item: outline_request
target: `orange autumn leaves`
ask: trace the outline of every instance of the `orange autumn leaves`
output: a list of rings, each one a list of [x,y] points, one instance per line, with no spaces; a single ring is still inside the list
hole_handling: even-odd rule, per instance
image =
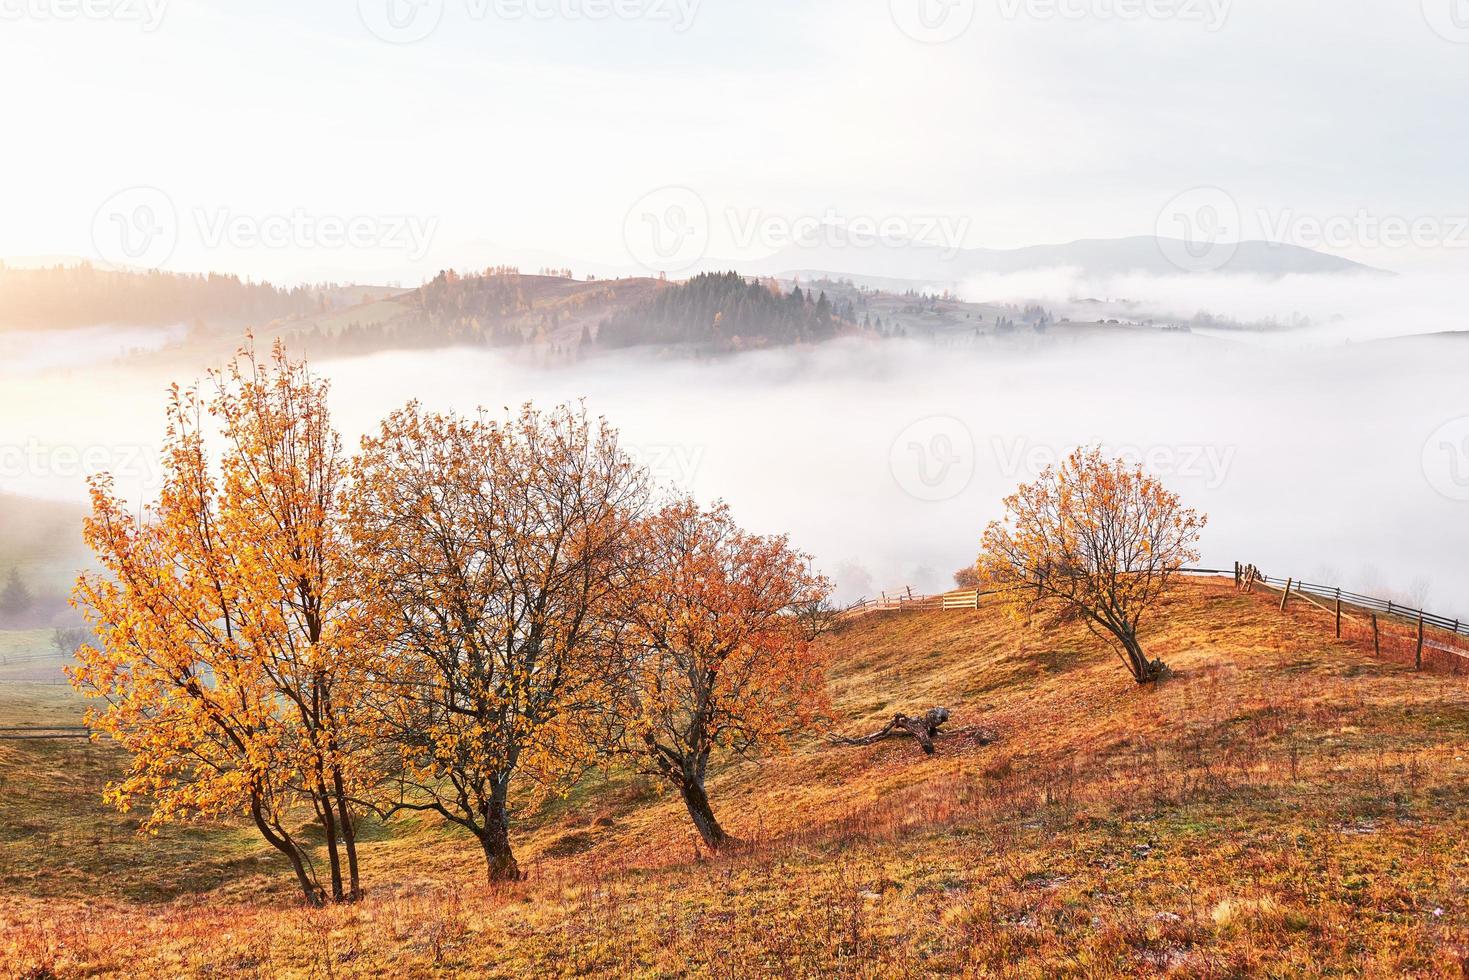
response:
[[[717,850],[729,839],[715,817],[704,788],[708,762],[716,748],[745,752],[761,745],[782,745],[785,737],[808,726],[825,705],[825,665],[812,644],[810,621],[792,613],[824,602],[831,584],[809,570],[809,558],[792,551],[784,537],[759,537],[740,530],[723,504],[705,512],[691,501],[676,501],[639,525],[623,587],[615,594],[621,665],[612,692],[616,700],[615,729],[607,744],[643,772],[665,780],[679,792],[705,844]]]
[[[388,417],[376,435],[365,440],[355,469],[352,536],[362,560],[362,587],[385,659],[383,713],[395,755],[387,810],[431,810],[475,835],[484,851],[491,878],[514,878],[518,870],[509,839],[508,797],[513,779],[520,778],[544,792],[566,785],[599,757],[594,731],[613,679],[614,600],[621,583],[622,559],[648,506],[648,479],[622,449],[612,428],[566,406],[546,415],[529,408],[504,421],[428,413],[414,403]]]
[[[1165,664],[1147,658],[1137,637],[1140,626],[1179,569],[1198,560],[1197,542],[1208,518],[1186,507],[1156,479],[1094,449],[1076,449],[1059,468],[1050,468],[1005,500],[1005,519],[991,523],[983,534],[983,551],[976,565],[980,580],[1020,614],[1038,604],[1053,603],[1080,614],[1094,630],[1113,641],[1137,683],[1156,681],[1166,670]]]
[[[572,407],[495,419],[426,413],[414,404],[390,416],[350,459],[329,422],[326,384],[277,346],[262,364],[250,347],[199,387],[171,392],[160,499],[135,517],[104,477],[94,483],[86,537],[102,569],[79,580],[75,600],[97,627],[102,642],[81,651],[72,681],[103,704],[89,713],[89,725],[123,744],[133,763],[108,795],[119,807],[147,807],[149,824],[244,814],[288,860],[308,901],[351,900],[361,893],[355,834],[363,814],[432,809],[480,839],[491,879],[515,877],[509,790],[520,781],[547,793],[563,789],[594,761],[618,755],[656,767],[671,743],[688,756],[669,777],[689,799],[712,752],[775,745],[806,722],[820,701],[821,669],[796,613],[828,590],[783,538],[756,538],[737,529],[723,506],[707,512],[682,499],[656,508],[647,476],[620,446],[616,430]],[[303,829],[313,822],[324,832],[325,868]],[[647,736],[659,726],[685,733],[668,744]]]

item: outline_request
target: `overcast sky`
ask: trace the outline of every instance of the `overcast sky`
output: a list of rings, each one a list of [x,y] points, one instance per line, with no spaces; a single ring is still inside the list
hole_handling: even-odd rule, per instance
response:
[[[414,279],[443,265],[474,266],[499,257],[636,267],[647,200],[661,219],[702,210],[710,255],[748,258],[777,250],[785,231],[815,221],[874,221],[922,235],[946,218],[945,244],[1004,247],[1175,230],[1176,210],[1225,221],[1241,237],[1284,238],[1396,270],[1462,271],[1468,262],[1469,0],[441,0],[254,0],[0,0],[0,84],[6,93],[0,256],[78,255],[186,270],[221,269],[274,278]]]

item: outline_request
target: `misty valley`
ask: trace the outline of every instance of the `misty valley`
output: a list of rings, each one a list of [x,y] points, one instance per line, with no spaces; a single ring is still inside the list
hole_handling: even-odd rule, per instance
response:
[[[1469,1],[1239,3],[1234,0],[416,0],[233,4],[211,0],[0,0],[0,69],[8,144],[0,179],[0,980],[603,978],[638,980],[1469,978],[1469,218],[1464,201]]]

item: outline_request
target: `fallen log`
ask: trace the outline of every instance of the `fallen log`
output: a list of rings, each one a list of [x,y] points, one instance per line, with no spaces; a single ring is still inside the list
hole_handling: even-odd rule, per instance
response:
[[[827,735],[828,741],[833,744],[852,746],[868,746],[891,737],[911,737],[917,740],[925,753],[931,755],[935,753],[934,740],[940,736],[957,737],[972,737],[979,745],[989,745],[999,738],[992,730],[977,727],[941,732],[939,728],[950,720],[950,713],[947,708],[935,707],[916,717],[899,713],[881,729],[869,735],[857,737]]]

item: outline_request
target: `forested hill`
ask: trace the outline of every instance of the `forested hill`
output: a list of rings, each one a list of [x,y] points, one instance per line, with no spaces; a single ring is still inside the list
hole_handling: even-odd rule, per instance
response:
[[[515,267],[492,267],[481,273],[462,274],[446,269],[417,289],[376,298],[339,312],[303,318],[290,325],[287,340],[314,354],[346,355],[396,349],[430,349],[457,346],[536,349],[544,354],[571,356],[590,343],[594,329],[610,312],[635,307],[667,285],[651,278],[577,280],[566,270],[543,270],[538,274],[523,274]]]
[[[824,341],[855,325],[855,311],[850,300],[834,305],[824,292],[818,296],[797,286],[787,294],[774,281],[752,281],[735,272],[703,274],[659,292],[644,303],[616,313],[602,321],[596,338],[601,346],[613,348],[652,344],[703,345],[723,350]]]
[[[99,325],[170,325],[180,323],[228,326],[259,325],[291,316],[320,313],[333,306],[332,287],[300,286],[287,289],[223,274],[185,275],[156,271],[141,272],[100,269],[84,262],[76,265],[28,269],[7,268],[0,263],[0,327],[31,329],[58,329]]]

